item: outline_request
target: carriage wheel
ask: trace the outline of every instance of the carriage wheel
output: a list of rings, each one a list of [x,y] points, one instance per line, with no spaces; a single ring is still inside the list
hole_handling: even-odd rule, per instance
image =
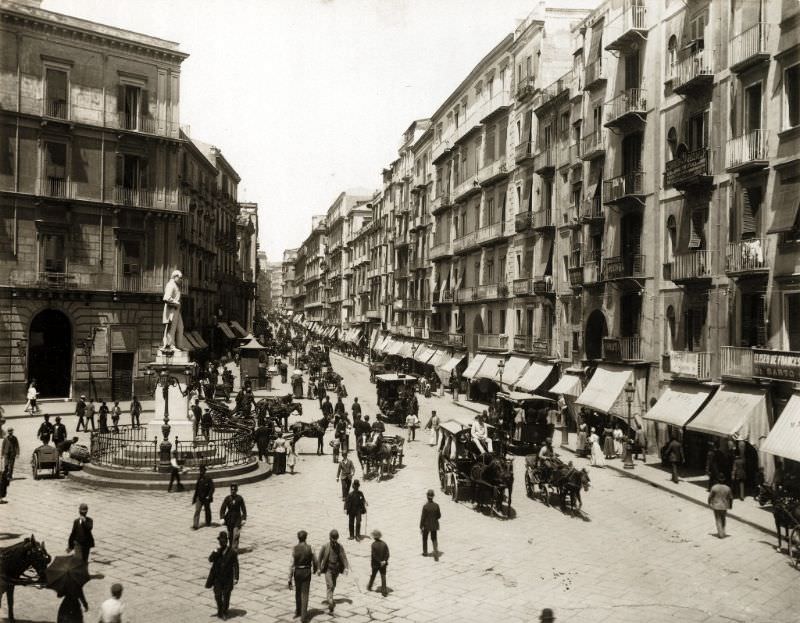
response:
[[[788,553],[797,568],[800,568],[800,527],[795,527],[790,533],[788,541]]]
[[[448,490],[447,489],[447,476],[443,469],[440,466],[439,473],[440,487],[443,493],[447,494]]]
[[[61,460],[60,457],[57,457],[54,465],[53,472],[53,477],[58,478],[60,474],[60,470],[61,466],[60,464]]]
[[[38,455],[34,454],[31,461],[32,469],[32,473],[34,480],[39,480],[39,460]]]

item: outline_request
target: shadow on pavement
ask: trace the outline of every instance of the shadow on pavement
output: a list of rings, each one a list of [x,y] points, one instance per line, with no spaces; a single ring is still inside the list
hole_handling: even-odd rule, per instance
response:
[[[246,616],[247,612],[245,609],[230,608],[227,613],[227,618],[229,619],[241,617]]]

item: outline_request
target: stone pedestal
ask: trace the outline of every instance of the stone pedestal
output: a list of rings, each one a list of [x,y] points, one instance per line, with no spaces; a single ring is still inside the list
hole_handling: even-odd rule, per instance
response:
[[[193,374],[186,375],[187,367],[193,369],[196,364],[190,362],[188,352],[176,350],[168,352],[160,350],[152,369],[160,377],[163,371],[167,378],[174,378],[180,383],[168,385],[165,399],[164,387],[160,383],[156,386],[154,394],[154,414],[152,419],[148,424],[148,437],[162,439],[162,430],[165,412],[168,412],[169,440],[173,443],[176,437],[182,441],[191,441],[193,437],[193,424],[189,417],[190,410],[189,395],[184,396],[181,390],[185,391],[192,378]]]

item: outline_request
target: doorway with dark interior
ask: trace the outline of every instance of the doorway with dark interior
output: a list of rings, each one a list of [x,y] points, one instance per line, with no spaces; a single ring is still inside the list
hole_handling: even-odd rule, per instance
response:
[[[45,309],[37,314],[30,324],[27,381],[35,380],[40,398],[66,398],[70,396],[72,365],[72,328],[69,320],[63,312],[53,309]]]

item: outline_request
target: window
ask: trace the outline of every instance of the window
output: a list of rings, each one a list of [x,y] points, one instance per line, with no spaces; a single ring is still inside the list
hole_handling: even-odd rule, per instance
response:
[[[42,270],[47,273],[65,273],[65,237],[63,234],[49,233],[42,236],[41,244]]]
[[[676,76],[677,64],[677,39],[674,34],[669,39],[667,51],[667,79],[672,79]]]
[[[488,309],[487,314],[487,333],[491,334],[492,332],[493,334],[493,311]]]
[[[499,310],[499,334],[506,334],[506,314],[504,310]]]
[[[669,262],[673,261],[675,253],[677,249],[677,229],[676,220],[674,216],[671,214],[667,220],[666,227],[667,238],[666,257],[665,259]]]
[[[669,351],[674,350],[676,333],[675,318],[675,311],[673,306],[668,306],[666,312],[665,335],[665,342],[666,350]]]
[[[593,133],[598,134],[600,133],[603,126],[602,111],[602,105],[595,105],[592,110],[593,120],[593,124],[592,128]]]
[[[488,225],[494,223],[494,197],[490,197],[486,199],[486,206],[485,221]]]
[[[45,69],[45,107],[44,114],[48,116],[63,119],[68,119],[68,73],[64,70],[48,67]]]
[[[794,351],[800,351],[800,292],[793,292],[784,294],[784,343],[787,350]]]
[[[800,125],[800,63],[788,68],[784,72],[784,128],[791,128]]]
[[[686,139],[688,143],[688,147],[689,151],[693,151],[707,147],[708,143],[708,112],[705,111],[691,116],[688,122]]]
[[[485,278],[485,284],[494,284],[494,261],[489,259],[486,263]]]
[[[675,159],[678,142],[677,130],[673,127],[668,130],[666,141],[669,149],[668,157],[671,159]]]
[[[45,168],[43,181],[45,194],[55,197],[67,197],[67,146],[65,143],[53,142],[46,142],[44,150]]]
[[[757,83],[749,87],[745,91],[745,132],[749,133],[762,128],[762,93],[761,84]]]
[[[122,258],[123,274],[127,276],[130,275],[139,275],[141,271],[141,263],[140,244],[138,241],[128,240],[124,240],[122,243]]]

